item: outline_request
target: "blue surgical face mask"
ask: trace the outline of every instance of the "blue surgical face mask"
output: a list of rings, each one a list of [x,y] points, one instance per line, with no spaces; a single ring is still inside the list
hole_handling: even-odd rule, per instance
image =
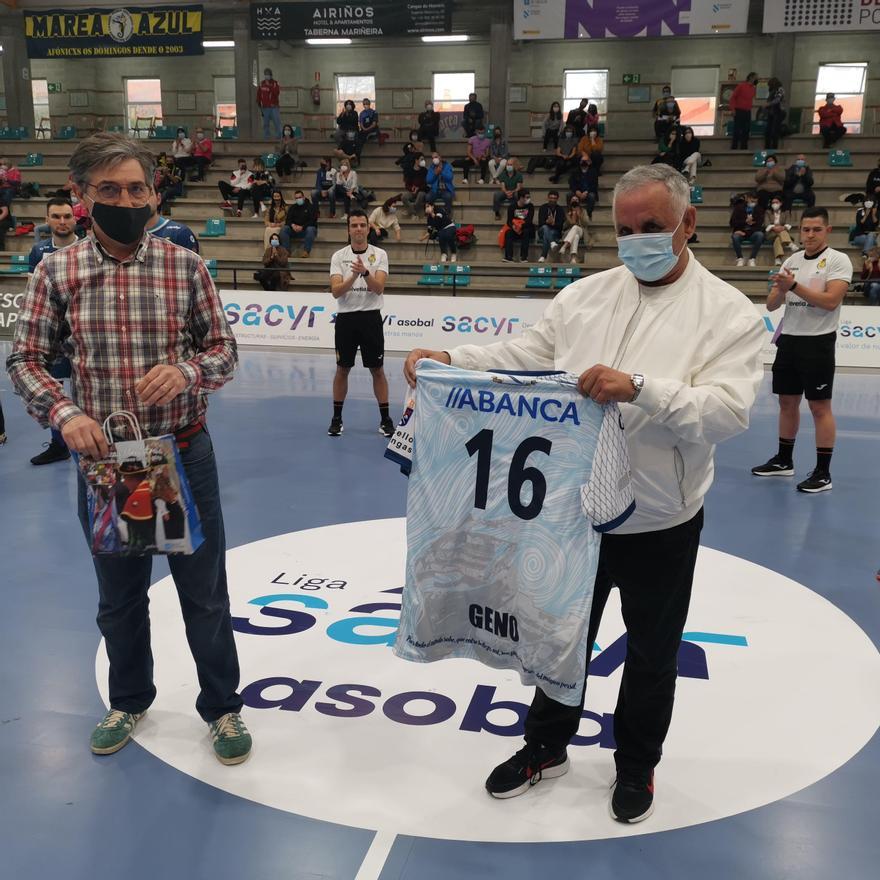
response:
[[[806,164],[805,160],[798,159],[797,161],[796,159],[795,165],[798,167],[804,167]]]
[[[619,259],[639,281],[656,282],[671,272],[680,257],[681,251],[677,254],[673,252],[673,237],[683,222],[684,214],[673,232],[634,234],[617,238]]]

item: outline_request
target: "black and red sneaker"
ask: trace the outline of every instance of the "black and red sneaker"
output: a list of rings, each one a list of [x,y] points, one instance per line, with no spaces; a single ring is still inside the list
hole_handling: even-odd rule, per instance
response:
[[[618,821],[632,824],[640,822],[648,818],[653,813],[654,785],[654,775],[653,770],[642,773],[622,770],[617,772],[616,780],[612,787],[611,806],[611,815]]]
[[[570,764],[566,750],[556,751],[551,750],[542,745],[527,744],[509,759],[495,768],[486,781],[486,788],[491,796],[502,799],[514,797],[524,793],[543,779],[550,779],[564,775],[568,771]]]

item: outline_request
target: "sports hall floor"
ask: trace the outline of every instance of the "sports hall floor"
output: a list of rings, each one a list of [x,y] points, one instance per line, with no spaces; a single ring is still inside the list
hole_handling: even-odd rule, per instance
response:
[[[392,659],[386,646],[333,643],[316,627],[291,639],[239,636],[244,684],[272,675],[321,680],[321,688],[300,711],[245,707],[256,745],[247,764],[224,769],[211,757],[209,740],[192,707],[194,676],[175,618],[172,592],[153,589],[155,651],[160,694],[132,744],[108,759],[88,752],[89,731],[104,711],[94,577],[75,514],[73,465],[32,468],[27,462],[46,438],[13,396],[5,372],[0,378],[9,442],[0,449],[0,533],[2,537],[0,640],[0,877],[16,880],[51,877],[202,878],[213,880],[448,880],[452,878],[613,878],[867,880],[878,877],[880,763],[878,654],[880,619],[878,504],[880,493],[880,385],[876,374],[839,373],[834,395],[840,433],[833,463],[834,491],[817,496],[798,495],[791,480],[755,480],[747,470],[775,451],[775,405],[766,376],[749,431],[719,447],[703,540],[712,577],[699,576],[690,629],[701,630],[709,677],[681,679],[666,759],[657,770],[657,812],[643,825],[621,828],[603,812],[612,752],[595,746],[576,749],[572,771],[510,802],[492,801],[482,788],[485,773],[520,746],[518,738],[456,728],[462,713],[442,724],[395,723],[386,695],[420,689],[470,697],[475,681],[497,683],[508,699],[529,699],[518,683],[461,660],[424,668]],[[304,530],[368,521],[364,526],[319,531],[229,553],[234,613],[273,624],[240,606],[250,596],[296,592],[294,573],[348,578],[345,609],[388,616],[401,583],[406,481],[383,457],[378,417],[365,371],[354,370],[342,439],[326,437],[333,363],[330,354],[243,350],[237,378],[211,401],[210,426],[218,457],[229,548]],[[314,709],[337,682],[371,682],[376,710],[363,717],[332,717]],[[359,605],[355,579],[366,570],[385,594],[384,607]],[[799,476],[813,469],[812,430],[807,411],[795,456]],[[596,682],[596,696],[610,713],[620,671]],[[400,358],[387,358],[396,412],[404,392]],[[168,574],[158,561],[154,580]],[[803,608],[811,627],[799,628]]]

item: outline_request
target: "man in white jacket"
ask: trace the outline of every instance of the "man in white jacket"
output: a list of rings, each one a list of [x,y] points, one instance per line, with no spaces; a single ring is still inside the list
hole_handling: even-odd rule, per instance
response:
[[[611,587],[618,586],[629,641],[614,722],[617,777],[611,803],[612,816],[625,823],[645,820],[653,810],[653,770],[660,759],[673,708],[678,649],[686,620],[703,517],[703,499],[712,482],[715,444],[743,431],[763,373],[761,355],[764,327],[748,298],[704,268],[685,245],[696,228],[696,210],[690,205],[688,183],[672,167],[658,164],[633,168],[615,186],[613,212],[622,266],[592,275],[567,286],[550,304],[539,322],[511,341],[484,346],[466,345],[446,352],[417,349],[406,358],[405,375],[412,386],[418,359],[430,358],[467,369],[559,370],[580,375],[579,388],[598,403],[619,402],[625,424],[636,502],[636,512],[619,528],[603,535],[587,644],[593,644]],[[568,707],[550,698],[537,688],[525,725],[526,746],[492,772],[485,784],[490,794],[505,799],[525,792],[540,780],[561,775],[569,768],[566,746],[578,730],[583,707]]]

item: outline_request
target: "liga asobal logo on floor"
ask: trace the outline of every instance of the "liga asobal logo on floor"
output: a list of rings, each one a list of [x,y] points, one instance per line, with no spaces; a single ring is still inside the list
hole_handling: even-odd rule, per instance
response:
[[[721,818],[783,798],[825,776],[857,752],[880,725],[880,653],[850,618],[818,595],[772,571],[717,551],[701,548],[691,609],[679,655],[676,710],[660,769],[664,800],[649,824],[628,827],[609,820],[606,801],[614,746],[613,715],[626,648],[625,633],[614,593],[597,639],[582,722],[570,749],[571,773],[501,808],[482,788],[489,770],[521,747],[524,718],[533,694],[515,675],[461,659],[419,665],[396,658],[391,649],[399,621],[406,549],[405,519],[391,519],[341,524],[273,537],[228,551],[229,592],[240,663],[244,715],[255,736],[254,754],[232,774],[198,743],[207,734],[193,707],[199,690],[170,577],[151,589],[151,613],[158,699],[136,731],[136,741],[170,765],[222,789],[263,804],[322,820],[395,833],[451,839],[523,842],[588,839],[658,831]],[[470,619],[474,627],[498,626],[496,610],[483,608]],[[106,657],[98,653],[97,680],[106,700]]]

